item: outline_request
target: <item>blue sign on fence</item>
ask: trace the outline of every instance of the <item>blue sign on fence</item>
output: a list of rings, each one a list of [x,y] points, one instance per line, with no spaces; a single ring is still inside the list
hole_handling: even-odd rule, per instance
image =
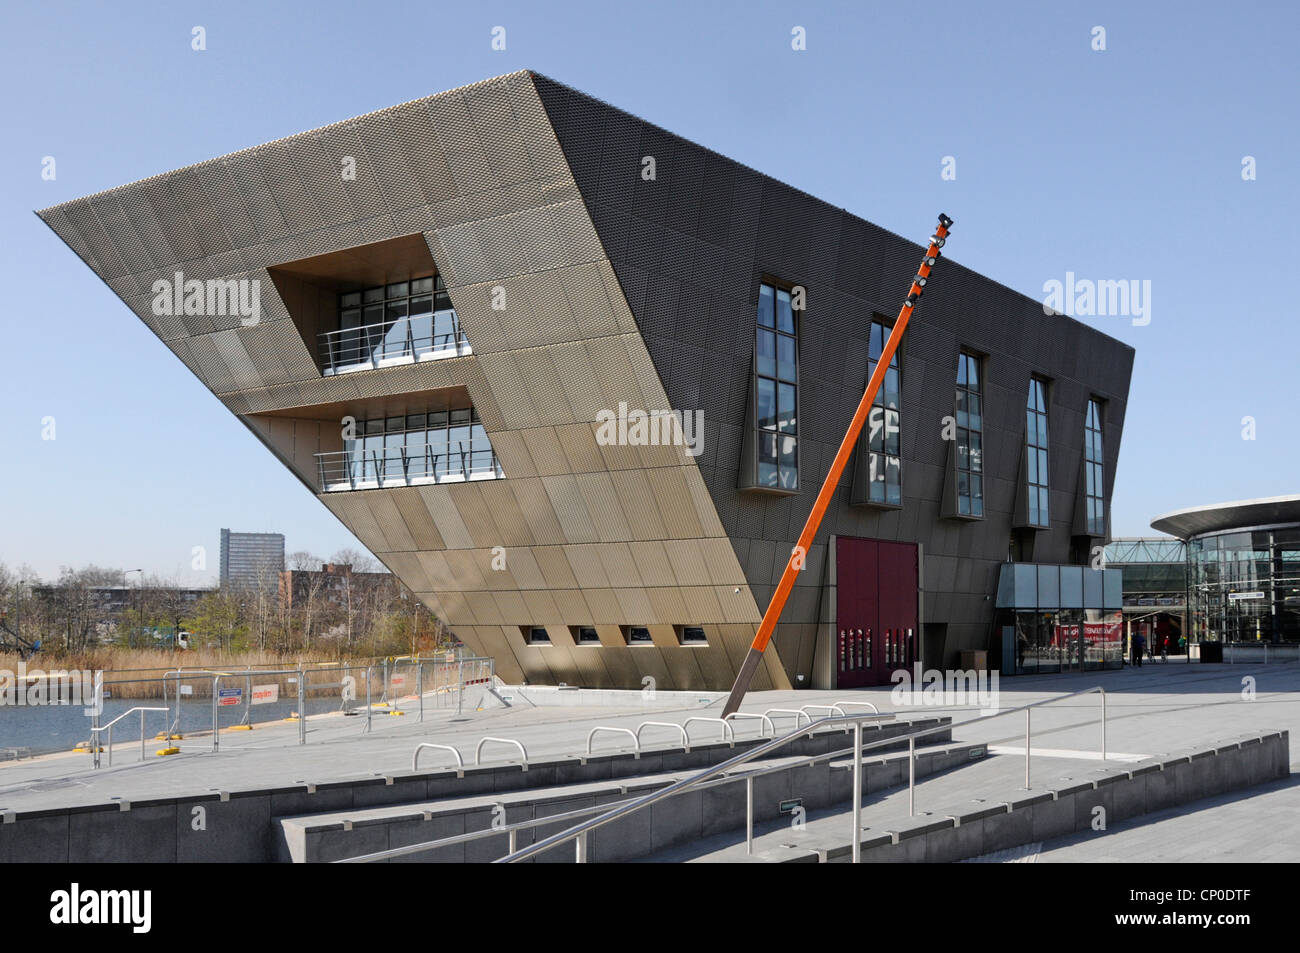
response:
[[[226,689],[220,689],[218,693],[218,704],[222,706],[230,706],[240,704],[242,697],[242,689],[238,688],[230,688]]]

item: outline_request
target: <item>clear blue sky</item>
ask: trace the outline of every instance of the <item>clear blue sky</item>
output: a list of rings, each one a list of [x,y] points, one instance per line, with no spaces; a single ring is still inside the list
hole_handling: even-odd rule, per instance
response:
[[[675,3],[362,3],[321,1],[308,3],[8,4],[0,18],[7,135],[0,156],[7,358],[0,379],[6,451],[0,471],[0,560],[51,575],[63,564],[104,563],[198,581],[215,573],[219,528],[284,532],[288,547],[326,554],[357,542],[33,214],[32,210],[352,116],[524,67],[536,69],[891,229],[923,240],[940,208],[957,219],[951,257],[1036,299],[1053,277],[1151,280],[1151,324],[1111,317],[1084,319],[1136,347],[1137,357],[1114,497],[1114,534],[1147,535],[1150,517],[1182,506],[1300,491],[1294,263],[1299,249],[1296,3]],[[210,572],[189,574],[191,547],[207,546]],[[791,27],[806,28],[807,51],[791,51]],[[207,51],[189,48],[194,25],[206,28]],[[1091,50],[1092,27],[1106,27],[1106,52]],[[40,179],[41,159],[57,159],[57,181]],[[492,51],[490,31],[505,26],[507,51]],[[957,179],[941,181],[941,159],[955,156]],[[1257,181],[1241,180],[1245,155],[1257,158]],[[1241,440],[1242,417],[1256,419],[1257,439]],[[40,439],[46,416],[56,418],[56,440]]]

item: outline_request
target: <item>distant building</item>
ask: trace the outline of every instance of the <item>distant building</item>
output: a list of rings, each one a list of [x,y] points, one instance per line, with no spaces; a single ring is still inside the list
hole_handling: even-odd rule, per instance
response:
[[[1186,543],[1186,574],[1189,639],[1194,642],[1215,641],[1238,643],[1300,643],[1300,495],[1281,496],[1199,506],[1168,513],[1151,521],[1152,529],[1175,536]]]
[[[1137,633],[1158,653],[1162,647],[1169,654],[1180,654],[1184,648],[1178,644],[1188,633],[1186,546],[1181,539],[1161,538],[1116,538],[1105,547],[1106,568],[1122,571],[1123,616],[1127,635]]]
[[[396,596],[397,584],[394,576],[387,572],[353,572],[351,565],[325,563],[320,570],[285,570],[279,574],[279,591],[282,604],[287,610],[312,598],[325,603],[346,607],[350,592],[354,593],[359,589],[369,589],[373,586],[391,589],[391,594]]]
[[[249,587],[271,587],[285,569],[285,539],[282,534],[266,533],[235,533],[224,527],[221,531],[220,558],[220,584],[223,588],[228,586]]]

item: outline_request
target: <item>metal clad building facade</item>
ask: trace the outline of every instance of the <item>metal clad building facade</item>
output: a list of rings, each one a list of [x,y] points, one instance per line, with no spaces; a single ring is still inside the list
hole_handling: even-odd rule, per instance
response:
[[[338,517],[477,652],[496,656],[503,678],[596,686],[729,687],[867,378],[872,321],[890,323],[923,247],[538,75],[519,71],[50,208],[40,215]],[[891,448],[889,499],[878,500],[864,444],[831,508],[753,687],[862,683],[866,673],[923,656],[928,665],[950,665],[960,650],[989,646],[999,565],[1010,556],[1039,563],[1079,563],[1106,535],[1105,520],[1084,519],[1085,495],[1109,509],[1133,355],[1129,347],[944,259],[902,345]],[[159,313],[157,282],[172,282],[257,281],[261,313]],[[700,444],[609,439],[608,416],[625,410],[703,416]],[[970,512],[970,439],[953,437],[954,385],[966,357],[979,369],[980,513]],[[1026,395],[1034,378],[1044,383],[1047,450],[1041,521],[1026,467],[1036,465],[1026,434]],[[882,588],[891,592],[861,638],[845,643],[837,588]],[[878,541],[884,564],[843,557],[841,537]],[[887,620],[899,583],[916,580],[896,625]],[[1085,494],[1086,447],[1094,447],[1102,484]],[[775,293],[778,327],[765,339],[762,314]],[[781,423],[772,422],[767,395],[781,393]],[[768,380],[766,339],[781,351]],[[781,310],[792,292],[802,292],[803,310]],[[1097,443],[1084,431],[1096,414]]]

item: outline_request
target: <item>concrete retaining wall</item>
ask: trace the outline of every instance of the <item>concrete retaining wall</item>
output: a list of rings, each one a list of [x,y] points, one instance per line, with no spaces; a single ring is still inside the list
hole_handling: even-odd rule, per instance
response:
[[[1139,765],[1128,771],[1097,771],[1099,777],[1040,792],[1026,792],[1022,797],[952,816],[919,818],[905,828],[866,838],[861,842],[862,862],[951,862],[1093,829],[1094,809],[1102,806],[1107,824],[1289,776],[1289,733],[1278,731],[1240,737],[1208,748],[1181,752]],[[759,852],[753,860],[772,862],[851,862],[851,845],[847,840],[842,846],[820,851],[796,847]]]
[[[574,785],[538,792],[525,791],[389,808],[280,819],[280,859],[296,862],[327,862],[492,828],[494,816],[509,824],[611,804],[658,790],[689,775],[689,771],[630,780]],[[739,781],[673,797],[597,830],[589,838],[589,858],[593,863],[631,860],[715,834],[744,828],[746,813],[745,784]],[[780,802],[797,797],[806,810],[818,810],[852,800],[852,762],[845,760],[778,769],[754,781],[755,823],[780,817]],[[507,854],[508,834],[502,834],[393,859],[398,862],[489,862]],[[918,750],[916,772],[920,778],[964,765],[987,755],[983,743]],[[903,784],[907,776],[907,754],[903,752],[864,759],[864,791],[877,791]],[[524,847],[576,823],[571,821],[516,831],[517,847]],[[562,845],[534,859],[542,862],[572,862],[575,848]],[[827,738],[826,751],[840,750],[848,741],[843,736]],[[762,762],[728,773],[741,774]]]

